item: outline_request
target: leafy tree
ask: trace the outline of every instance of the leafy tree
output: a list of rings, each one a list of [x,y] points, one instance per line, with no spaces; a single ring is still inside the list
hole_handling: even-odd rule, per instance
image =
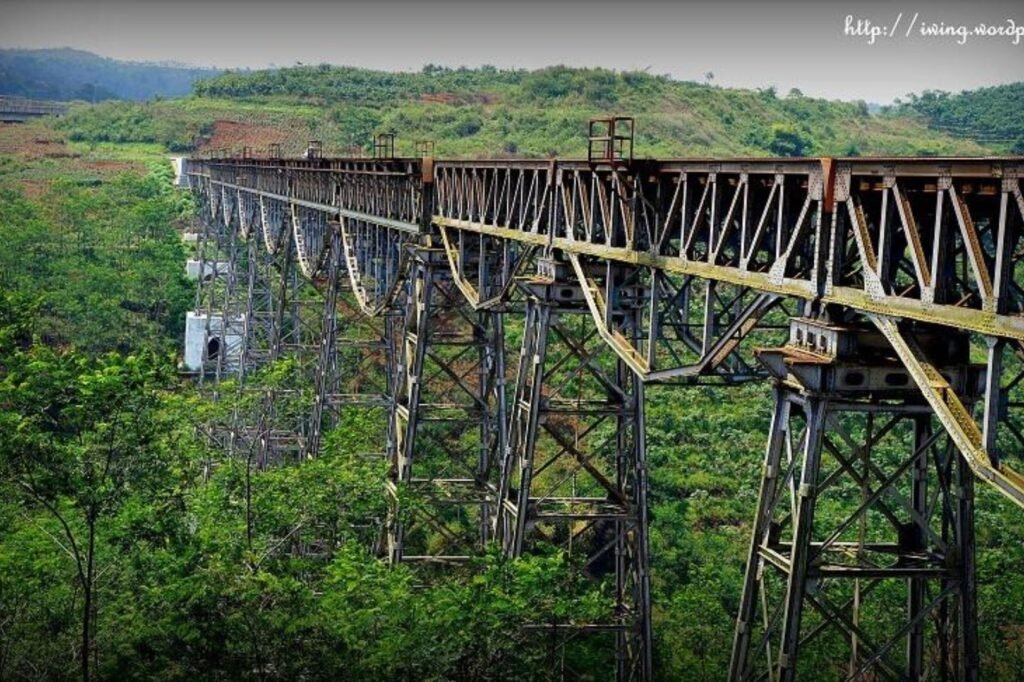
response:
[[[769,151],[778,156],[805,156],[809,153],[811,146],[810,140],[794,127],[781,124],[774,124],[771,129],[771,139],[769,143]]]
[[[77,653],[84,681],[90,679],[96,634],[96,584],[102,568],[96,564],[98,534],[134,490],[144,489],[163,465],[150,446],[152,434],[148,423],[158,403],[157,391],[167,380],[147,359],[109,355],[92,360],[73,352],[59,352],[35,344],[26,350],[7,346],[3,363],[5,370],[0,389],[0,427],[7,435],[0,449],[0,473],[10,489],[19,493],[26,507],[42,509],[59,525],[60,533],[51,539],[73,562],[75,577],[83,599],[80,610],[81,640]]]
[[[128,352],[143,348],[165,351],[173,338],[175,346],[192,294],[183,273],[184,251],[171,222],[189,208],[171,193],[164,169],[147,178],[126,173],[97,188],[83,188],[69,181],[59,181],[42,202],[30,201],[16,192],[0,188],[0,222],[8,247],[0,252],[0,271],[11,291],[31,291],[41,299],[39,331],[50,344],[72,343],[83,352],[99,354],[112,350]]]

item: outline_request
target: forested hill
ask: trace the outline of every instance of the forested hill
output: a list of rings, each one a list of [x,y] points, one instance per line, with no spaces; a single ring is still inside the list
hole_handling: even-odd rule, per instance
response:
[[[541,156],[582,150],[580,133],[588,117],[613,113],[635,115],[638,121],[637,150],[641,155],[825,155],[848,156],[879,154],[907,155],[1005,153],[1009,147],[983,139],[976,145],[969,134],[930,128],[917,111],[893,109],[883,116],[873,115],[864,101],[846,102],[809,97],[795,89],[783,94],[770,86],[754,90],[718,87],[710,74],[707,83],[687,82],[645,72],[555,66],[534,71],[452,68],[428,65],[420,71],[397,73],[323,65],[239,73],[229,72],[198,82],[193,92],[202,100],[300,103],[325,108],[346,142],[363,145],[367,127],[394,130],[400,137],[437,139],[451,153],[490,153]]]
[[[281,145],[284,154],[299,154],[311,139],[323,141],[325,153],[337,155],[372,150],[371,139],[375,132],[389,131],[397,134],[397,154],[414,154],[416,140],[433,140],[437,156],[545,157],[585,155],[588,118],[615,114],[635,116],[637,157],[728,156],[980,155],[1009,152],[1009,146],[977,141],[929,128],[919,112],[873,114],[866,103],[836,101],[810,97],[796,90],[780,93],[775,88],[741,89],[684,81],[645,72],[555,66],[532,71],[428,66],[417,72],[388,72],[324,65],[258,71],[227,72],[196,82],[189,98],[140,104],[117,103],[75,108],[61,124],[73,141],[99,143],[157,143],[176,151],[212,149],[240,152],[245,146],[258,153],[272,143]]]
[[[36,50],[14,49],[0,50],[0,95],[13,95],[35,99],[68,101],[72,100],[97,101],[115,99],[144,100],[156,97],[177,97],[187,94],[196,80],[217,74],[216,70],[157,64],[119,61],[99,56],[89,52],[64,48]]]
[[[436,139],[439,154],[487,154],[525,156],[581,153],[581,130],[590,116],[617,113],[638,116],[637,153],[654,156],[716,154],[751,155],[906,155],[1024,153],[1024,82],[952,94],[929,91],[908,97],[874,115],[865,102],[846,102],[807,97],[795,89],[782,94],[773,87],[749,90],[682,81],[645,72],[553,67],[532,71],[428,66],[417,72],[386,72],[350,67],[324,65],[253,71],[229,71],[119,61],[72,49],[0,50],[0,94],[48,100],[146,100],[194,95],[185,102],[140,111],[114,107],[111,117],[88,115],[78,135],[82,140],[159,142],[179,150],[201,145],[216,120],[263,127],[293,130],[297,148],[311,137],[322,138],[329,151],[367,145],[371,132],[389,129],[405,140]],[[146,121],[141,127],[163,131],[158,135],[122,129],[124,120]],[[255,141],[242,130],[240,142]],[[231,102],[247,104],[232,112]]]
[[[1024,155],[1024,82],[966,91],[956,94],[938,91],[927,91],[920,95],[912,95],[906,100],[889,109],[888,113],[896,115],[909,115],[916,114],[922,116],[931,128],[952,134],[997,144],[1008,144],[1014,153]]]

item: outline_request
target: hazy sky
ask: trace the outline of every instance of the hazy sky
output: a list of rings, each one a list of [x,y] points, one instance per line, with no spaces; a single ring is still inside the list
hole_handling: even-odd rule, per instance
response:
[[[1024,79],[1024,2],[1005,2],[795,1],[783,2],[718,0],[713,2],[572,0],[399,2],[392,0],[316,2],[302,0],[270,2],[221,0],[161,2],[142,0],[4,0],[0,10],[0,47],[76,47],[119,59],[180,62],[223,67],[258,67],[325,62],[394,70],[418,69],[426,63],[534,68],[553,64],[638,69],[699,81],[710,70],[719,85],[754,87],[775,85],[782,93],[795,86],[810,95],[884,102],[912,91],[931,89],[958,90]],[[921,25],[944,24],[947,30],[983,23],[1021,31],[1016,45],[1010,36],[981,37],[952,35],[929,37],[920,35]],[[848,14],[855,29],[859,19],[890,30],[899,18],[895,37],[845,35]]]

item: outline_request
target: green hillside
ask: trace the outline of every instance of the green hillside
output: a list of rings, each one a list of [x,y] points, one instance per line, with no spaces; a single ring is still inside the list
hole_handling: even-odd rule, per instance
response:
[[[997,148],[929,129],[917,114],[873,116],[864,102],[842,102],[806,97],[796,90],[781,96],[772,88],[753,90],[714,87],[646,73],[552,67],[535,71],[503,71],[492,67],[451,69],[431,65],[416,73],[393,73],[324,65],[239,73],[231,72],[197,82],[192,95],[180,100],[141,104],[119,103],[76,107],[61,125],[78,142],[157,142],[174,149],[263,147],[271,128],[287,153],[298,153],[309,139],[322,140],[328,153],[344,153],[356,146],[368,151],[374,131],[396,132],[399,154],[412,154],[416,140],[434,140],[438,156],[581,156],[586,150],[585,129],[589,118],[612,113],[637,117],[636,155],[654,157],[717,155],[787,156],[926,155],[991,153]],[[255,132],[219,139],[213,129],[217,121],[239,123]]]
[[[1024,116],[1020,115],[1024,107],[1024,81],[1011,84],[962,92],[957,94],[939,91],[927,91],[919,95],[910,95],[907,100],[887,109],[886,114],[895,117],[919,116],[932,129],[957,137],[979,140],[994,146],[1009,148],[1014,154],[1024,154]]]

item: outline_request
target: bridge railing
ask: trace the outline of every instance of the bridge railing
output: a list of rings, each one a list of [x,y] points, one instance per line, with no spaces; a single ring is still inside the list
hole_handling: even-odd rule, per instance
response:
[[[67,106],[62,104],[18,98],[6,97],[0,97],[0,112],[8,114],[17,114],[34,116],[53,115],[63,115],[67,110]]]

